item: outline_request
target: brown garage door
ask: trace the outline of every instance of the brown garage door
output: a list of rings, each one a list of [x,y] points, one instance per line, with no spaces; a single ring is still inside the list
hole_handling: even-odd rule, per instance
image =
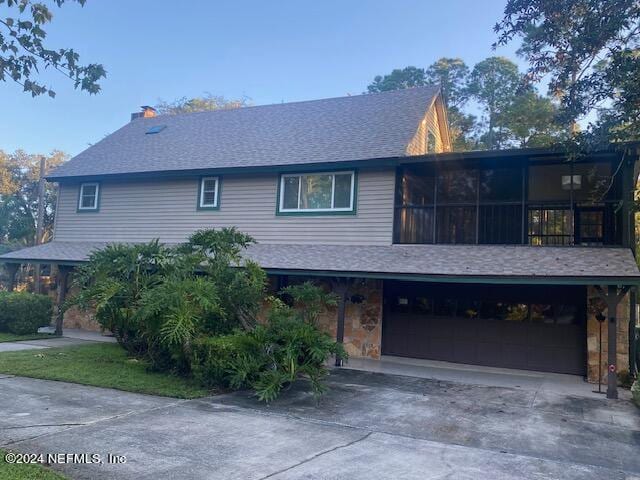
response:
[[[441,285],[429,286],[395,282],[385,286],[385,308],[382,347],[384,354],[490,366],[584,375],[586,366],[586,346],[585,317],[586,293],[584,288],[540,287],[469,286]]]

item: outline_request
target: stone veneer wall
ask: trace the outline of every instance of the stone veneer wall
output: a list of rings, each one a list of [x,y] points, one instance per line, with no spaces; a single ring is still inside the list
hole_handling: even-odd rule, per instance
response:
[[[358,279],[353,280],[348,292],[345,313],[345,328],[343,345],[351,358],[364,357],[378,359],[381,354],[383,298],[382,281]],[[330,307],[318,317],[318,325],[335,339],[337,328],[337,307]],[[331,284],[329,280],[314,278],[298,278],[299,281],[309,280],[323,288],[327,291],[331,291]],[[258,316],[258,321],[264,322],[269,304],[264,301],[262,309]],[[273,294],[277,290],[276,286],[275,277],[269,277]]]
[[[378,359],[381,354],[383,299],[382,280],[360,279],[354,281],[348,292],[345,315],[344,347],[350,357],[365,357]],[[328,309],[319,319],[319,325],[335,338],[337,327],[337,307]]]
[[[587,291],[588,303],[587,323],[588,381],[592,383],[598,383],[599,344],[600,340],[599,335],[599,323],[595,317],[596,312],[606,306],[598,295],[594,287],[589,286]],[[629,367],[629,319],[630,312],[629,295],[627,294],[617,307],[617,367],[618,373],[622,371],[628,371]],[[602,380],[605,385],[607,381],[607,374],[608,330],[607,319],[602,323]],[[602,313],[607,316],[606,307]]]
[[[66,328],[79,329],[98,332],[102,331],[101,327],[95,319],[92,311],[83,311],[76,307],[71,307],[65,312],[63,320],[63,329]],[[58,285],[56,277],[57,273],[57,269],[55,269],[54,278],[56,281],[51,283],[51,287],[48,291],[48,294],[52,299],[56,307],[54,310],[54,315],[52,319],[51,325],[55,327],[57,304],[57,293]],[[71,287],[67,293],[67,299],[68,299],[75,294],[77,290]],[[71,283],[72,278],[70,278],[68,283]]]

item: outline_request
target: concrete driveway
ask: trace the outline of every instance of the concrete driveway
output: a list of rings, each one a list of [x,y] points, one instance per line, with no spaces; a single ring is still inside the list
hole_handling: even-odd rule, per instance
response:
[[[317,406],[309,395],[295,388],[285,393],[280,400],[266,407],[244,393],[185,401],[47,381],[13,377],[0,377],[0,445],[27,453],[98,453],[105,459],[107,454],[126,456],[126,463],[68,464],[55,467],[73,478],[92,479],[268,479],[388,479],[392,478],[439,479],[626,479],[640,479],[640,416],[636,408],[625,401],[611,401],[541,392],[361,372],[350,370],[334,371],[330,378],[330,391]]]

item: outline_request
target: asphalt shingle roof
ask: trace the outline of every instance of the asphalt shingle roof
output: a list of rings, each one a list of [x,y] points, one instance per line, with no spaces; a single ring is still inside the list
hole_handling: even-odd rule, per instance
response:
[[[622,248],[504,246],[478,245],[413,245],[357,246],[283,244],[257,244],[249,247],[245,257],[255,261],[267,270],[290,270],[332,272],[357,272],[379,274],[420,275],[473,277],[566,278],[595,277],[613,277],[640,280],[640,273],[630,249]],[[84,262],[92,250],[104,247],[106,243],[76,242],[54,242],[13,252],[0,256],[0,260],[27,260]]]
[[[399,91],[208,112],[135,119],[78,155],[49,175],[52,180],[68,177],[224,168],[257,167],[352,161],[405,156],[408,144],[417,131],[419,123],[439,92],[438,87],[420,87]],[[165,129],[156,134],[145,134],[152,126],[166,125]]]

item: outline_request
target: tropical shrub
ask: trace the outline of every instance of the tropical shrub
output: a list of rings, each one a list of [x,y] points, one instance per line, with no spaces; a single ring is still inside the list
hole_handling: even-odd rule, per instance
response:
[[[323,379],[328,373],[325,364],[332,355],[346,359],[346,354],[341,344],[336,343],[328,334],[322,331],[311,321],[313,317],[300,303],[306,302],[323,300],[332,301],[319,288],[308,283],[299,288],[288,288],[284,291],[293,298],[293,306],[288,306],[278,299],[271,299],[272,305],[267,322],[256,326],[253,330],[215,337],[200,338],[195,342],[192,359],[192,371],[198,380],[208,385],[234,389],[249,388],[254,390],[259,400],[269,402],[278,397],[282,390],[301,380],[307,380],[316,399],[326,391]]]
[[[131,354],[144,357],[154,369],[170,370],[183,375],[191,375],[205,386],[232,389],[253,388],[260,400],[271,401],[284,389],[301,379],[307,380],[314,394],[319,395],[326,389],[322,381],[327,372],[324,364],[331,355],[345,357],[344,349],[315,325],[320,312],[329,305],[335,305],[335,297],[309,283],[288,287],[280,293],[290,301],[290,306],[280,299],[272,298],[267,323],[259,324],[255,319],[264,299],[266,274],[256,263],[242,259],[241,252],[254,241],[247,235],[231,228],[218,230],[204,230],[194,233],[187,243],[172,248],[156,241],[138,245],[113,245],[92,254],[87,265],[82,266],[75,282],[81,289],[68,305],[76,304],[83,308],[94,308],[96,318],[103,327],[112,331],[120,343]]]
[[[38,328],[50,325],[52,314],[52,301],[48,296],[23,292],[0,292],[0,331],[21,335],[37,333]]]
[[[618,380],[618,384],[622,387],[627,389],[631,388],[631,387],[634,382],[634,378],[632,374],[627,370],[622,370],[617,373]]]
[[[194,339],[201,336],[228,333],[239,327],[250,328],[253,324],[263,295],[266,278],[264,271],[255,263],[241,260],[241,251],[253,242],[252,238],[232,228],[217,230],[205,230],[194,233],[186,244],[175,247],[166,246],[156,241],[135,245],[113,245],[92,254],[87,265],[82,266],[75,280],[81,291],[69,302],[84,308],[93,308],[98,322],[105,328],[113,332],[120,343],[132,354],[145,356],[156,369],[188,373],[190,354]]]

